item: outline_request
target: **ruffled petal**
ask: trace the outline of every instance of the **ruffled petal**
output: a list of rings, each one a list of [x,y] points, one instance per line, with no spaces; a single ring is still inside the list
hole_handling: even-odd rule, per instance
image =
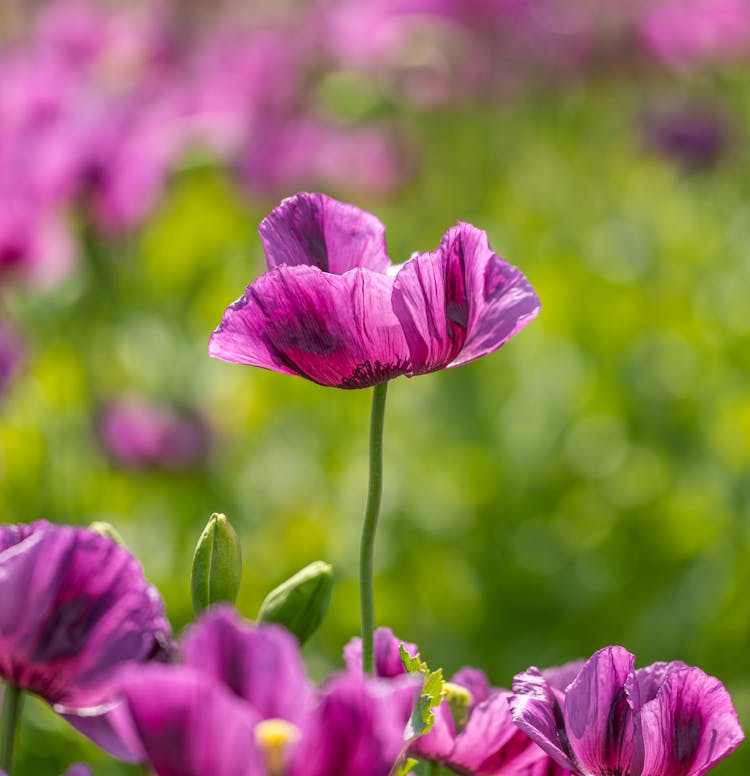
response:
[[[538,314],[540,307],[536,294],[520,271],[500,258],[490,249],[486,233],[468,224],[460,223],[445,234],[438,251],[416,256],[406,263],[396,276],[393,293],[393,308],[403,327],[411,353],[413,374],[419,374],[468,363],[500,347]]]
[[[210,610],[194,625],[187,630],[182,640],[183,664],[222,683],[235,695],[249,703],[261,718],[280,718],[299,725],[307,718],[314,703],[313,688],[308,679],[296,639],[280,626],[270,625],[256,626],[244,622],[231,607],[217,607]]]
[[[353,268],[362,267],[380,273],[385,272],[390,264],[386,248],[384,225],[373,215],[350,204],[343,203],[319,193],[300,193],[286,199],[261,222],[259,230],[266,251],[269,271],[285,263],[290,266],[310,265],[329,273],[340,275]]]
[[[634,711],[639,711],[642,705],[653,699],[667,676],[673,671],[687,668],[686,664],[680,660],[670,662],[658,662],[646,667],[637,670],[628,679],[625,686],[626,691]]]
[[[509,699],[512,719],[516,725],[540,746],[542,750],[555,760],[563,767],[571,771],[577,771],[566,741],[562,739],[560,734],[564,727],[562,709],[553,689],[549,685],[538,668],[533,667],[516,676],[513,682],[513,692]]]
[[[654,698],[642,706],[641,720],[645,753],[643,775],[668,774],[672,776],[702,776],[733,751],[744,739],[730,696],[720,681],[697,668],[692,667],[668,672]]]
[[[522,769],[546,757],[543,751],[523,732],[514,725],[508,703],[510,693],[499,691],[473,709],[465,728],[457,737],[455,747],[450,759],[449,765],[465,769],[478,776],[485,774],[492,774],[496,776],[515,776]]]
[[[469,224],[461,223],[447,232],[440,247],[449,258],[449,264],[463,267],[465,288],[468,299],[466,338],[458,356],[450,363],[451,367],[466,364],[497,349],[535,318],[540,310],[540,303],[536,293],[522,273],[491,250],[486,233]],[[459,300],[447,299],[448,304],[457,306],[464,313]]]
[[[209,355],[227,361],[254,365],[280,372],[299,375],[325,386],[345,388],[360,388],[374,385],[410,371],[408,347],[390,304],[393,278],[364,269],[356,269],[339,276],[325,273],[316,267],[302,266],[289,267],[283,266],[264,275],[247,288],[245,295],[227,309],[221,323],[210,339]]]
[[[585,663],[578,676],[569,687],[565,695],[564,718],[566,732],[571,750],[584,771],[593,774],[626,773],[641,774],[640,765],[642,761],[642,742],[637,732],[631,705],[625,691],[625,684],[634,671],[635,657],[624,648],[615,646],[599,650]]]
[[[448,254],[439,250],[433,253],[420,254],[407,261],[395,277],[392,301],[393,309],[403,328],[410,352],[413,374],[422,374],[446,367],[458,354],[465,341],[468,316],[468,305],[463,275],[458,262],[450,262]]]
[[[109,700],[116,669],[130,661],[141,662],[165,656],[170,651],[170,627],[164,616],[163,605],[156,591],[145,581],[140,565],[128,552],[110,539],[85,529],[51,525],[41,521],[28,526],[2,528],[0,534],[0,594],[0,675],[21,687],[40,695],[62,712],[98,705]]]
[[[173,666],[145,666],[134,670],[123,678],[123,695],[148,761],[158,776],[253,776],[264,772],[260,756],[254,742],[254,727],[259,719],[251,707],[233,696],[218,682],[189,668]]]

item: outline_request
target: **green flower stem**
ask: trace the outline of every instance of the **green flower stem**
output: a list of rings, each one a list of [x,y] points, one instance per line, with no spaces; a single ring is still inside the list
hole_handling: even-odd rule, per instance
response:
[[[428,772],[429,776],[439,776],[440,772],[440,764],[436,761],[430,761],[428,768]]]
[[[7,683],[4,690],[2,702],[2,721],[0,731],[0,769],[4,770],[9,776],[12,772],[14,742],[21,711],[22,699],[22,690],[13,684]]]
[[[374,542],[382,494],[382,468],[383,430],[387,384],[385,382],[374,386],[371,413],[370,437],[369,484],[367,501],[361,536],[360,551],[360,592],[363,672],[371,674],[374,669],[374,614],[373,591],[373,566]]]

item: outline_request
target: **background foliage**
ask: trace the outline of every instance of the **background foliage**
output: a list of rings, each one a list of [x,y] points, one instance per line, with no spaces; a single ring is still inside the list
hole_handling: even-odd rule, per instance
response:
[[[499,686],[528,665],[548,666],[590,654],[605,644],[624,644],[644,663],[680,658],[722,678],[732,693],[745,728],[750,724],[750,346],[750,165],[745,142],[750,130],[750,80],[741,67],[688,79],[625,67],[551,90],[531,89],[506,101],[460,101],[427,109],[382,100],[368,110],[398,121],[412,171],[388,197],[327,187],[326,192],[371,210],[385,222],[393,261],[436,247],[443,232],[459,218],[487,230],[493,249],[523,269],[543,300],[542,316],[498,353],[464,368],[392,383],[386,420],[384,508],[377,547],[376,620],[421,646],[423,657],[449,674],[465,664],[482,666]],[[306,651],[314,675],[341,665],[340,648],[357,630],[356,548],[365,491],[369,391],[331,391],[298,379],[208,360],[205,342],[226,307],[265,267],[256,223],[278,202],[277,193],[247,196],[225,169],[201,162],[181,169],[144,227],[117,243],[104,243],[57,288],[40,293],[6,292],[5,307],[23,332],[27,353],[25,371],[9,388],[0,407],[0,517],[5,521],[113,522],[163,594],[176,630],[191,619],[188,573],[195,541],[211,511],[226,512],[242,537],[245,565],[239,609],[252,618],[268,589],[317,557],[333,563],[337,577],[329,617]],[[122,468],[105,455],[96,432],[97,413],[108,399],[126,393],[201,411],[213,432],[206,461],[183,471]],[[691,170],[646,147],[642,118],[654,108],[686,99],[708,104],[732,121],[732,138],[717,164]],[[31,700],[19,744],[20,774],[56,773],[74,759],[89,759],[98,775],[131,772],[100,755],[37,702]],[[715,770],[725,776],[750,772],[750,755],[746,747]],[[351,96],[345,92],[328,98],[346,108]]]

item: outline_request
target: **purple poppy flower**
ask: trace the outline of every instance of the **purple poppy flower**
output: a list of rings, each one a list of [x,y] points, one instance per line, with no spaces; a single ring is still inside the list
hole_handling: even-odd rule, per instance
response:
[[[231,362],[249,364],[288,374],[297,374],[325,386],[351,389],[368,387],[401,375],[412,376],[468,363],[500,347],[539,313],[539,299],[522,274],[490,250],[486,233],[464,222],[447,231],[437,252],[418,254],[398,268],[392,266],[386,251],[384,227],[375,216],[321,194],[301,193],[282,202],[259,226],[270,270],[247,288],[245,294],[227,309],[209,344],[209,355]]]
[[[345,773],[349,776],[387,776],[403,749],[403,733],[418,687],[408,676],[398,684],[349,675],[336,676],[318,691],[308,681],[294,637],[275,625],[255,626],[242,622],[233,610],[221,606],[208,611],[187,633],[183,642],[184,666],[138,666],[122,675],[122,697],[147,760],[159,776],[182,774],[221,776],[322,776],[333,773]]]
[[[460,773],[485,774],[506,776],[558,776],[547,756],[530,738],[513,724],[508,704],[509,692],[498,688],[492,688],[483,672],[467,666],[455,674],[447,686],[448,698],[442,701],[434,712],[435,721],[430,731],[410,743],[409,754],[425,760],[437,762]],[[402,676],[406,671],[399,657],[400,643],[413,655],[417,653],[417,646],[399,641],[388,628],[378,628],[375,634],[375,676],[394,678]],[[349,672],[357,674],[361,673],[361,640],[355,637],[345,647],[344,656]]]
[[[510,703],[514,722],[564,768],[583,776],[609,776],[614,773],[630,776],[701,776],[734,750],[744,739],[730,696],[719,680],[681,662],[657,663],[635,671],[635,657],[622,647],[614,646],[599,650],[586,662],[572,681],[566,687],[559,676],[546,676],[534,667],[516,677]]]
[[[141,469],[156,468],[171,470],[181,470],[201,464],[207,457],[210,445],[209,431],[206,421],[195,412],[172,410],[135,397],[128,397],[114,401],[105,406],[97,418],[97,430],[102,443],[110,457],[121,466]]]
[[[110,539],[85,529],[54,525],[39,521],[31,524],[0,527],[0,676],[15,685],[39,695],[60,711],[74,711],[97,706],[109,698],[115,669],[126,662],[150,660],[166,652],[170,642],[170,627],[164,616],[163,605],[154,588],[147,584],[137,560]]]

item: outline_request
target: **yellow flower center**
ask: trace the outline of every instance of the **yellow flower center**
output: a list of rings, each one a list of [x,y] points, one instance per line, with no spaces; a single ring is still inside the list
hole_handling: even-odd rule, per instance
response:
[[[287,754],[289,747],[299,740],[301,733],[298,727],[285,720],[272,718],[262,721],[255,726],[254,733],[256,742],[262,754],[268,776],[284,776],[287,764]]]

